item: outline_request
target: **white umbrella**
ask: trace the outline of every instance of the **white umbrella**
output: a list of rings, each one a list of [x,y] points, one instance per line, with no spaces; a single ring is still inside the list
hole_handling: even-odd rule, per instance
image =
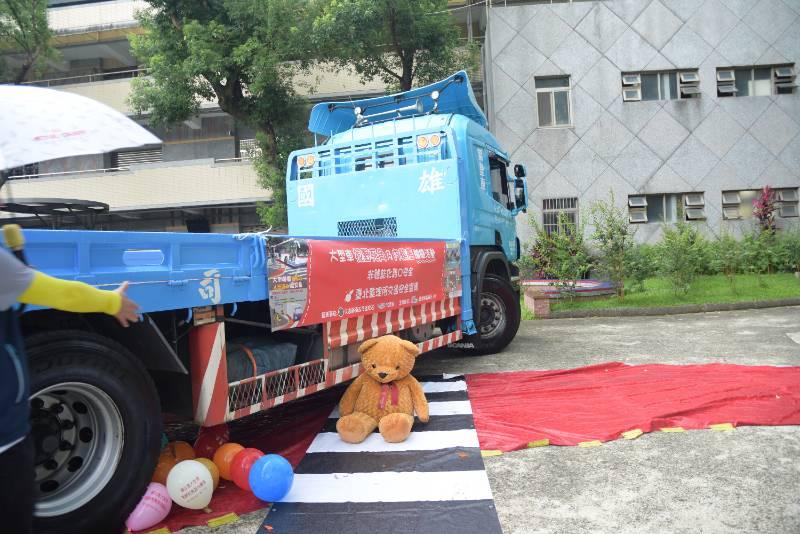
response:
[[[2,85],[0,89],[0,171],[28,164],[65,157],[102,153],[122,148],[161,143],[158,138],[123,114],[97,101],[71,93],[38,87]]]

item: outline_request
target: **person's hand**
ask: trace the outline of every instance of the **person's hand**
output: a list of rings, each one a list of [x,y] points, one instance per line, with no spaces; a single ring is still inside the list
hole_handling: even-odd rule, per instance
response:
[[[138,310],[139,308],[138,304],[126,296],[126,293],[129,283],[125,282],[114,291],[121,296],[121,307],[115,317],[123,327],[128,327],[130,323],[138,322],[139,318]]]

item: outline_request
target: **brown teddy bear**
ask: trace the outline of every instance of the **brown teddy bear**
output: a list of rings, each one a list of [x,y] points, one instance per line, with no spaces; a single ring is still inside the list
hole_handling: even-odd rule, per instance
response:
[[[413,415],[415,411],[421,423],[429,422],[428,404],[421,385],[410,373],[420,352],[415,344],[392,335],[387,335],[364,342],[359,348],[364,372],[348,388],[339,403],[340,418],[337,423],[336,428],[342,440],[349,443],[361,443],[377,427],[386,442],[396,443],[404,441],[410,433],[414,420]]]

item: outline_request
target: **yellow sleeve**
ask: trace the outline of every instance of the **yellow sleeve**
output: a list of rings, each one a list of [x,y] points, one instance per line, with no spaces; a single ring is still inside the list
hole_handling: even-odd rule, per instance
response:
[[[111,315],[118,313],[121,307],[121,296],[115,292],[111,291],[100,290],[82,282],[61,280],[36,271],[32,282],[18,300],[26,304],[48,307],[60,310],[81,313],[105,313]]]

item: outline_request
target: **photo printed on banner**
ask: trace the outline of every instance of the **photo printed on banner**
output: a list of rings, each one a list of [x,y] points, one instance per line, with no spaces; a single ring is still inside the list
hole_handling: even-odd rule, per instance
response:
[[[291,238],[283,236],[271,236],[266,238],[268,265],[269,289],[269,300],[272,330],[279,330],[292,327],[296,323],[302,320],[308,300],[308,270],[309,248],[307,240]]]

